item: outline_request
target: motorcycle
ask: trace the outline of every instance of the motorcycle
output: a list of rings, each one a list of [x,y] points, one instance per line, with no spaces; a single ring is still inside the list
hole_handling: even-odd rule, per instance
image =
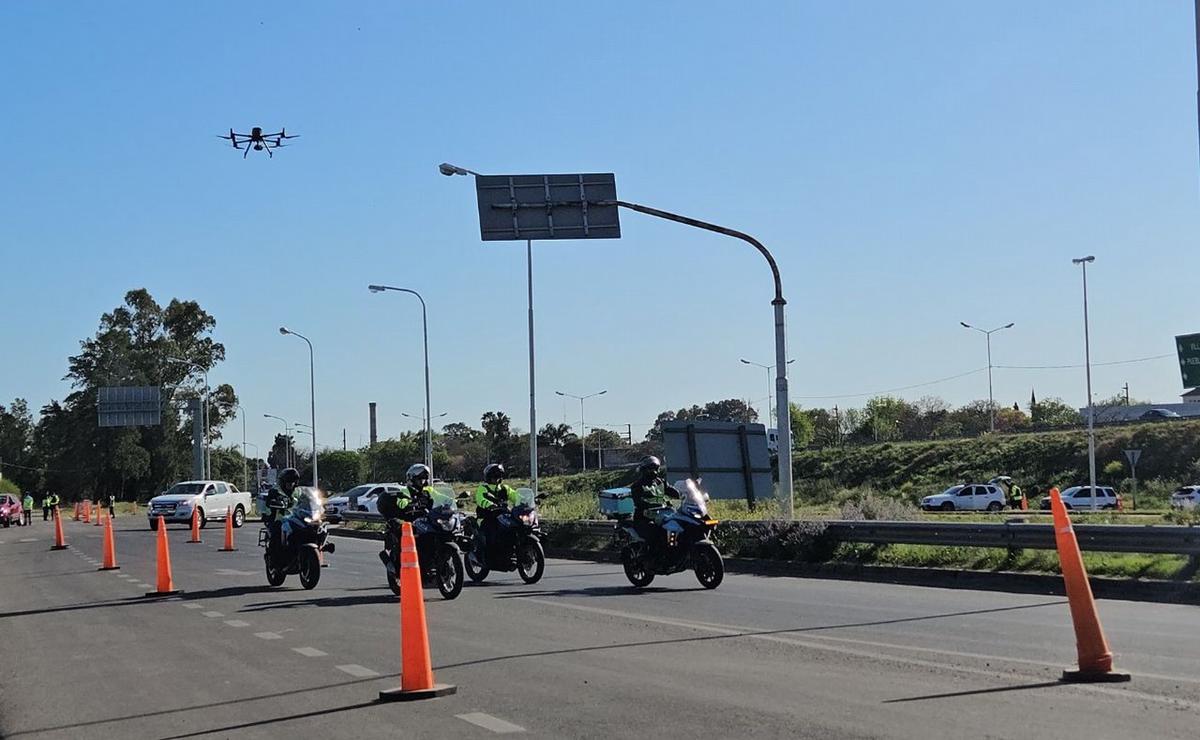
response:
[[[538,582],[544,573],[545,561],[537,504],[544,500],[544,496],[535,496],[530,489],[522,488],[517,490],[521,498],[511,509],[506,506],[490,516],[495,516],[497,524],[490,542],[485,543],[479,517],[468,519],[465,531],[468,541],[465,563],[467,573],[474,583],[483,582],[491,571],[509,572],[516,570],[523,582],[530,584]],[[465,493],[460,496],[460,500],[470,495]]]
[[[321,552],[334,553],[336,544],[328,541],[328,529],[323,517],[323,507],[319,490],[302,487],[296,489],[290,511],[283,497],[273,500],[269,496],[262,507],[264,527],[260,530],[258,544],[265,548],[264,555],[265,570],[268,584],[273,587],[282,586],[288,574],[297,574],[304,589],[311,590],[318,584],[321,572]],[[275,541],[277,531],[281,541]]]
[[[458,511],[454,497],[441,490],[434,489],[432,506],[412,522],[423,585],[433,584],[445,599],[452,600],[460,594],[464,584],[464,563],[459,543],[463,537],[465,515]],[[398,575],[398,554],[399,532],[385,538],[384,554],[388,585],[395,595],[400,596],[401,592]]]
[[[716,589],[724,578],[724,567],[721,555],[709,536],[719,522],[708,516],[708,496],[693,479],[677,483],[676,487],[680,492],[679,507],[661,507],[655,511],[655,524],[653,528],[636,525],[628,515],[618,517],[614,535],[621,550],[621,560],[626,576],[632,585],[639,588],[647,587],[657,575],[670,575],[692,567],[700,584],[707,589]]]

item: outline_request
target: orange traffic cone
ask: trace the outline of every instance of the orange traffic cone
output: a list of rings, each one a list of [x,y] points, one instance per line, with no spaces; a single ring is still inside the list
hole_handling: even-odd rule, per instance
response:
[[[83,505],[82,520],[84,524],[90,523],[90,512],[91,504],[90,500],[83,500]]]
[[[103,508],[98,504],[97,504],[95,513],[93,526],[97,526],[97,527],[102,525],[102,514]]]
[[[1079,668],[1073,671],[1064,671],[1062,680],[1068,682],[1121,682],[1130,680],[1130,674],[1112,671],[1112,654],[1102,630],[1075,533],[1066,510],[1062,502],[1059,490],[1055,486],[1050,492],[1056,542],[1076,638]]]
[[[456,694],[457,686],[435,683],[432,671],[424,607],[423,588],[415,541],[410,523],[403,522],[400,541],[400,580],[402,597],[400,601],[401,620],[402,682],[399,688],[380,691],[379,701],[410,701]]]
[[[175,589],[172,578],[168,543],[165,522],[161,514],[157,521],[157,582],[155,591],[146,593],[146,596],[163,596],[177,594],[181,592]]]
[[[236,551],[236,548],[233,543],[233,522],[231,509],[227,508],[227,514],[225,522],[225,546],[219,550],[222,552],[229,552]]]
[[[201,543],[199,522],[198,509],[193,509],[191,520],[191,537],[186,543],[192,544]]]
[[[62,550],[67,549],[60,516],[56,508],[54,511],[55,535],[55,543],[51,549],[54,550]]]
[[[105,517],[105,525],[103,551],[103,566],[98,569],[102,571],[120,569],[116,561],[114,535],[113,527],[111,517]]]
[[[73,521],[80,522],[81,514],[81,502],[76,502],[74,509]]]

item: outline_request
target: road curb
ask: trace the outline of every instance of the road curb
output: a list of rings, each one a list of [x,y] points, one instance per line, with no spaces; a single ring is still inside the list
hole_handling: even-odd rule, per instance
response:
[[[897,566],[864,565],[851,563],[810,563],[742,558],[724,558],[727,572],[768,577],[795,577],[861,581],[941,588],[981,590],[1061,596],[1065,595],[1062,577],[1054,574],[959,570]],[[1147,580],[1118,579],[1094,576],[1089,579],[1095,598],[1200,605],[1200,583]],[[546,547],[545,552],[548,557],[599,562],[619,562],[618,554],[612,551]],[[330,529],[330,535],[360,539],[383,540],[383,532]]]
[[[874,582],[927,587],[996,591],[1060,596],[1065,595],[1062,576],[1051,574],[959,570],[893,566],[863,565],[849,563],[808,563],[740,558],[724,558],[727,572],[770,577],[795,577]],[[1200,604],[1200,584],[1152,580],[1128,580],[1098,577],[1089,577],[1096,598],[1167,603]],[[583,550],[568,548],[546,548],[547,557],[605,562],[619,562],[616,552]]]

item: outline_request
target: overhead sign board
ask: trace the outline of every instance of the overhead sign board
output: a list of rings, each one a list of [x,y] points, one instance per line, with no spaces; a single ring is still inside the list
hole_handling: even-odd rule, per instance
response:
[[[766,428],[761,424],[709,421],[675,421],[662,424],[666,480],[671,483],[688,478],[703,480],[703,488],[715,499],[744,498],[751,503],[774,495],[771,459],[768,449]]]
[[[1176,337],[1177,349],[1183,386],[1187,388],[1193,388],[1200,387],[1200,334],[1190,334]]]
[[[616,203],[615,175],[607,174],[485,175],[475,176],[482,241],[616,238],[620,237],[619,212]]]
[[[156,426],[161,424],[161,392],[159,386],[130,386],[128,387],[102,387],[98,389],[98,423],[100,427]]]

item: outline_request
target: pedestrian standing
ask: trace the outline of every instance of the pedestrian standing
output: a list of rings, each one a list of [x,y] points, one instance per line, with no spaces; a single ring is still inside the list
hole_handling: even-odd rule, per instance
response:
[[[51,492],[50,497],[50,505],[52,510],[51,513],[52,515],[56,513],[60,502],[60,497],[55,493]]]
[[[43,495],[42,503],[43,521],[48,521],[50,516],[51,500],[51,493],[47,490]]]
[[[34,506],[34,499],[31,493],[26,492],[23,498],[22,504],[23,512],[23,521],[24,525],[29,526],[32,522],[32,514]]]
[[[108,506],[109,516],[111,520],[115,515],[115,495],[109,493],[108,500]]]

